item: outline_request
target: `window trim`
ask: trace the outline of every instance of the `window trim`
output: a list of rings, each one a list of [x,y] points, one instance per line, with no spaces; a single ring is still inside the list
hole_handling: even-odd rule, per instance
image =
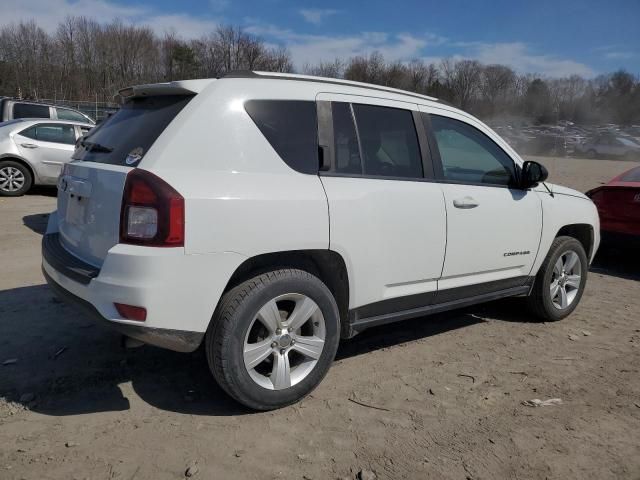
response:
[[[429,140],[429,145],[433,154],[435,171],[435,179],[437,183],[447,184],[481,186],[495,188],[502,188],[522,190],[519,186],[520,182],[521,168],[511,155],[507,152],[496,142],[492,138],[470,123],[445,115],[430,113],[423,111],[421,113],[423,123]],[[510,159],[514,168],[514,176],[513,181],[509,184],[499,184],[446,179],[444,175],[444,170],[442,160],[432,124],[431,119],[432,115],[438,116],[462,123],[467,126],[474,129],[488,139]]]
[[[437,181],[434,171],[433,151],[429,142],[427,132],[420,118],[421,112],[417,109],[404,108],[396,106],[383,106],[372,103],[334,100],[317,100],[318,122],[318,147],[330,155],[329,163],[331,167],[327,170],[319,169],[319,176],[350,178],[358,178],[380,180],[431,182]],[[407,111],[411,113],[416,134],[422,167],[422,177],[405,177],[374,175],[364,175],[363,155],[360,134],[353,107],[353,103],[369,106],[377,106]],[[356,134],[361,161],[361,174],[336,172],[336,165],[334,141],[335,135],[333,128],[332,106],[333,102],[348,104]]]

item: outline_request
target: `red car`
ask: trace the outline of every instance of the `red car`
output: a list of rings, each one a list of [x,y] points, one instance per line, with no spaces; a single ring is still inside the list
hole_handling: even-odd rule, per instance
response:
[[[597,207],[600,217],[602,238],[603,242],[612,242],[628,244],[640,244],[640,165],[616,177],[606,184],[588,191],[586,195],[590,197]]]

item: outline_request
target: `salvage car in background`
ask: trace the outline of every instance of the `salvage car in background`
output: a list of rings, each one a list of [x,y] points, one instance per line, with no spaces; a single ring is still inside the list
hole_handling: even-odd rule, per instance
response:
[[[20,196],[28,191],[32,185],[55,185],[64,164],[70,161],[77,140],[90,131],[93,125],[88,123],[71,122],[45,119],[29,120],[21,119],[0,123],[0,196]]]
[[[591,190],[586,193],[596,205],[600,216],[603,243],[623,245],[633,245],[640,246],[640,165],[616,177],[606,184]]]
[[[608,134],[604,134],[582,143],[575,146],[576,152],[585,153],[588,158],[605,157],[630,159],[631,160],[640,159],[640,145],[635,142],[630,138]]]

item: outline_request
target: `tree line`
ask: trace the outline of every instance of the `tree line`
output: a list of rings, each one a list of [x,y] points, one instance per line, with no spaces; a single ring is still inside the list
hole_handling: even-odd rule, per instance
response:
[[[286,48],[269,46],[260,38],[232,25],[222,25],[200,38],[185,40],[175,33],[157,34],[149,27],[129,25],[119,21],[104,23],[85,17],[69,17],[51,34],[31,20],[0,28],[0,95],[37,99],[78,100],[109,102],[120,88],[135,84],[194,78],[218,77],[229,71],[246,69],[293,73],[294,67],[290,52]],[[368,55],[304,66],[301,73],[360,81],[408,90],[442,99],[486,119],[498,117],[515,117],[538,123],[549,123],[564,119],[580,123],[610,123],[627,124],[640,123],[640,79],[622,70],[587,79],[577,75],[560,78],[548,78],[534,73],[520,74],[506,65],[486,65],[474,60],[445,59],[436,63],[427,63],[418,59],[409,62],[387,61],[379,52]]]

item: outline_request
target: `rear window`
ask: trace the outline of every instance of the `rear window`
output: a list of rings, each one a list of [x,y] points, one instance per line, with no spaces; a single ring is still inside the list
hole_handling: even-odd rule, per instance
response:
[[[50,111],[49,106],[43,105],[38,105],[22,103],[15,103],[13,107],[13,117],[17,119],[20,118],[50,118]]]
[[[637,167],[625,173],[620,179],[620,181],[625,182],[640,182],[640,167]]]
[[[169,124],[194,96],[158,96],[152,97],[134,98],[125,103],[118,111],[92,130],[83,140],[84,146],[77,147],[72,159],[117,165],[133,165],[137,164]]]
[[[298,172],[317,175],[319,167],[318,153],[316,104],[312,101],[265,100],[250,100],[244,103],[246,111],[277,153],[287,165]]]

